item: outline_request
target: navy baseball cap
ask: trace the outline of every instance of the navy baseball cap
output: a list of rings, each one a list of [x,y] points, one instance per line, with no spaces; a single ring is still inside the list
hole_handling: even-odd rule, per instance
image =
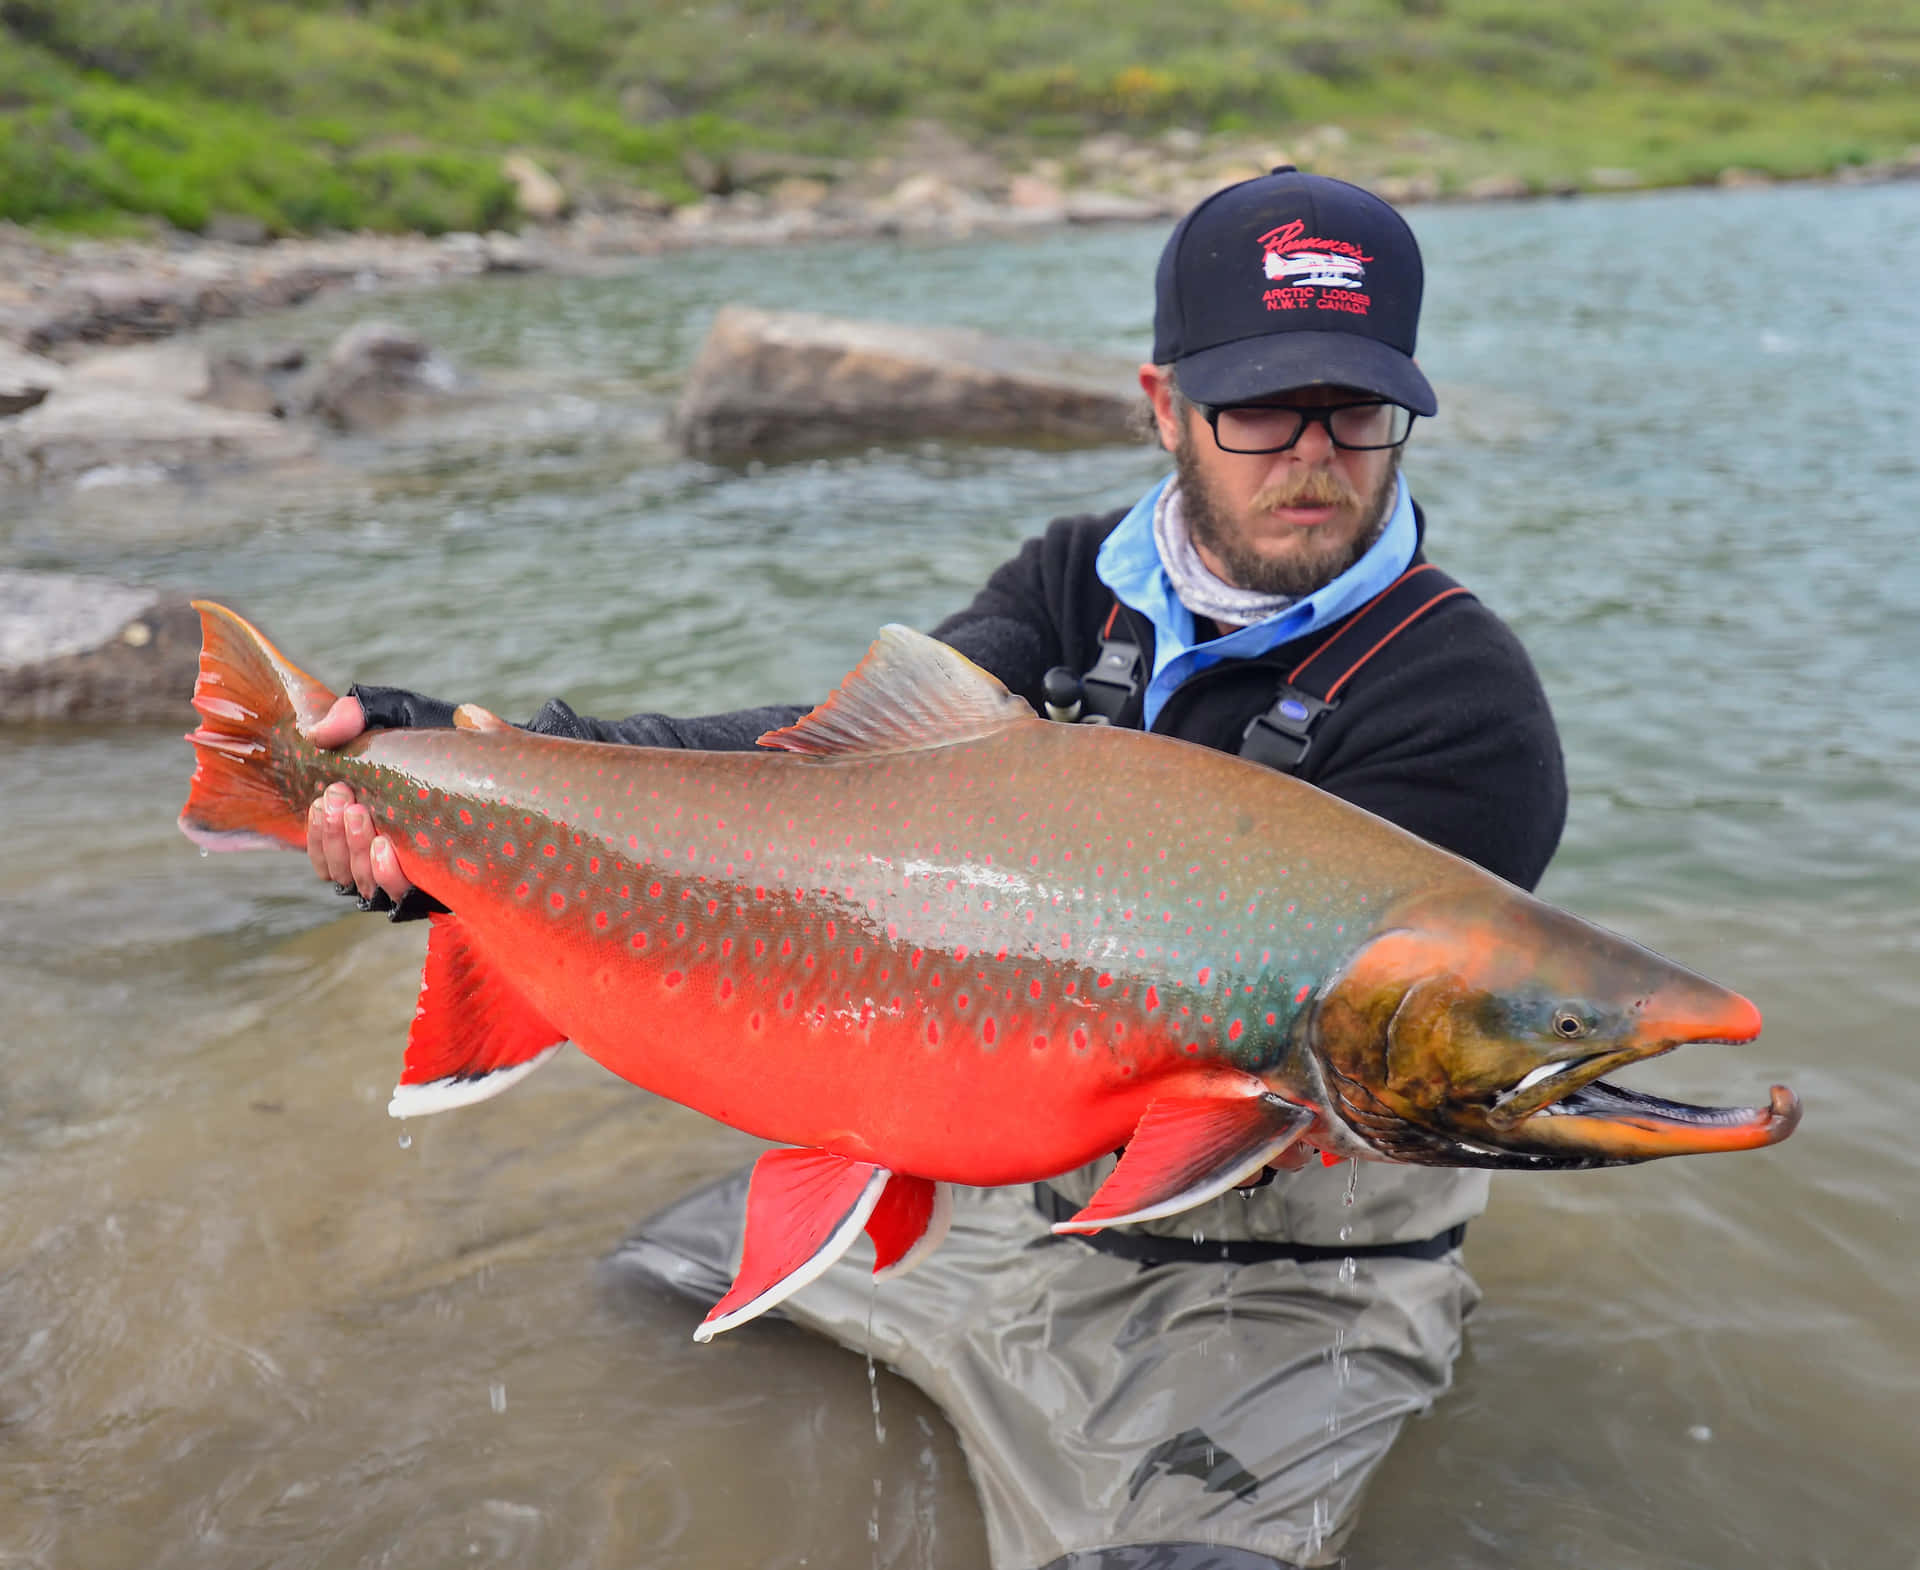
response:
[[[1418,246],[1405,220],[1386,201],[1351,183],[1285,166],[1215,192],[1180,220],[1162,252],[1156,279],[1154,363],[1175,365],[1183,393],[1196,404],[1239,404],[1309,385],[1343,386],[1373,393],[1429,417],[1438,409],[1433,389],[1413,360],[1424,277]]]

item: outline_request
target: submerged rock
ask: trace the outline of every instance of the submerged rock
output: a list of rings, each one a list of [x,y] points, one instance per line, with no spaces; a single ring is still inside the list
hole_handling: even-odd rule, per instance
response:
[[[0,571],[0,725],[64,722],[190,722],[190,699],[198,666],[199,618],[184,597],[102,579],[40,572]]]
[[[369,321],[356,324],[335,342],[312,382],[304,389],[302,412],[314,414],[342,430],[359,431],[381,427],[433,404],[455,389],[458,380],[450,364],[417,335],[386,321]]]
[[[165,473],[200,467],[275,462],[301,457],[312,450],[311,438],[266,415],[222,409],[149,388],[106,381],[71,381],[38,406],[0,423],[0,484],[36,485],[78,480],[92,471],[109,469]]]
[[[687,382],[673,422],[678,439],[694,456],[728,459],[843,448],[869,442],[930,437],[1050,441],[1087,444],[1129,441],[1137,395],[1132,361],[1063,351],[1058,346],[1002,339],[965,329],[925,328],[729,306],[718,314]]]

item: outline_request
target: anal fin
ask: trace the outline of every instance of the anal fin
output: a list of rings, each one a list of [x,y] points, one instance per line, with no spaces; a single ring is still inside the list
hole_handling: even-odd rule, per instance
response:
[[[419,1000],[410,1030],[401,1078],[388,1107],[393,1117],[424,1115],[488,1099],[522,1080],[556,1051],[564,1040],[477,945],[465,925],[452,913],[433,914]]]
[[[749,1183],[741,1263],[731,1288],[693,1333],[701,1343],[767,1311],[821,1275],[850,1247],[877,1207],[892,1175],[883,1167],[809,1148],[782,1148],[766,1152],[757,1160]]]
[[[1313,1124],[1315,1113],[1269,1093],[1261,1092],[1244,1096],[1164,1098],[1153,1101],[1142,1116],[1115,1169],[1078,1214],[1051,1227],[1054,1233],[1088,1233],[1113,1225],[1157,1219],[1203,1204],[1249,1177],[1280,1154]]]

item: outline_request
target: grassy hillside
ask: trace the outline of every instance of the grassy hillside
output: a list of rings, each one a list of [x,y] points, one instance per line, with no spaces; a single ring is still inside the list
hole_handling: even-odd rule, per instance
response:
[[[527,149],[591,195],[646,190],[677,201],[696,194],[688,175],[745,150],[859,156],[884,145],[906,118],[933,118],[1018,160],[1065,149],[1100,129],[1240,131],[1282,142],[1299,127],[1334,122],[1350,133],[1342,158],[1366,173],[1436,172],[1445,188],[1497,170],[1543,185],[1585,182],[1593,167],[1630,167],[1655,184],[1707,178],[1730,164],[1798,176],[1897,154],[1920,139],[1920,0],[1185,0],[686,0],[0,0],[0,218],[85,228],[146,214],[192,230],[221,212],[257,217],[278,231],[334,227],[487,228],[513,213],[501,153]]]

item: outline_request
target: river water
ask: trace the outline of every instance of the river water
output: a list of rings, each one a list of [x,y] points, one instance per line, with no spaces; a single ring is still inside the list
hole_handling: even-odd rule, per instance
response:
[[[1775,1151],[1587,1174],[1501,1177],[1468,1254],[1486,1293],[1451,1395],[1407,1432],[1374,1487],[1350,1562],[1371,1567],[1914,1566],[1919,1530],[1920,1085],[1912,1039],[1920,1008],[1920,552],[1920,185],[1661,195],[1413,213],[1431,267],[1422,355],[1447,413],[1417,431],[1406,467],[1431,516],[1430,550],[1520,630],[1556,703],[1575,791],[1567,839],[1542,892],[1751,994],[1769,1022],[1753,1046],[1696,1049],[1630,1075],[1635,1087],[1709,1102],[1758,1102],[1777,1078],[1806,1100],[1802,1132]],[[0,1566],[978,1566],[985,1544],[961,1453],[935,1408],[883,1372],[879,1445],[862,1360],[776,1325],[694,1346],[695,1307],[622,1289],[597,1264],[641,1216],[748,1155],[751,1142],[566,1057],[495,1102],[402,1128],[384,1116],[415,991],[423,935],[346,913],[293,856],[200,857],[172,827],[192,764],[175,731],[7,734],[0,762]],[[1156,232],[1111,230],[939,246],[897,244],[646,260],[616,278],[488,280],[431,294],[332,300],[224,336],[319,342],[371,310],[411,324],[508,396],[374,440],[339,441],[293,476],[182,487],[107,486],[7,507],[0,562],[186,586],[241,606],[323,678],[400,681],[521,715],[556,691],[587,712],[693,711],[824,694],[884,620],[931,625],[1048,516],[1126,503],[1159,472],[1154,453],[915,444],[784,466],[712,468],[672,454],[663,415],[714,308],[728,300],[974,326],[1136,354],[1148,340]]]

